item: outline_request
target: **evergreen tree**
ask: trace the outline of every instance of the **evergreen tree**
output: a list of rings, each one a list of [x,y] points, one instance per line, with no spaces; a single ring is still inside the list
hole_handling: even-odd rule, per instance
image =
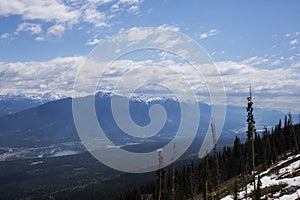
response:
[[[262,184],[259,174],[258,176],[257,187],[255,191],[255,199],[258,200],[261,198],[261,188]]]
[[[237,179],[238,178],[235,178],[234,187],[234,200],[239,200],[238,193]]]
[[[293,122],[291,113],[289,111],[288,116],[288,125],[289,131],[294,138],[295,150],[295,154],[298,153],[299,149],[298,147],[297,136],[294,130]]]
[[[236,136],[235,138],[233,150],[234,154],[235,164],[235,171],[239,172],[238,173],[238,175],[241,171],[242,173],[242,165],[244,164],[244,160],[243,149],[241,143],[240,138],[239,138]]]
[[[234,141],[234,146],[232,147],[224,146],[223,151],[209,155],[207,152],[206,155],[199,163],[181,163],[179,168],[175,170],[175,178],[176,188],[175,192],[176,196],[175,199],[181,200],[186,199],[191,199],[194,193],[196,195],[202,193],[203,199],[213,199],[214,184],[215,160],[217,159],[219,164],[220,170],[219,178],[220,182],[226,181],[243,173],[248,164],[245,158],[248,154],[247,149],[250,145],[251,148],[251,142],[241,143],[240,139],[237,136]],[[257,165],[270,165],[274,162],[276,162],[278,157],[286,152],[291,152],[295,146],[295,142],[294,138],[296,137],[299,145],[300,137],[300,124],[293,124],[289,117],[286,117],[283,128],[280,120],[273,130],[273,127],[269,132],[266,127],[262,135],[254,134],[255,140],[255,160]],[[132,200],[141,198],[141,194],[153,194],[153,200],[161,199],[162,200],[171,199],[172,189],[171,185],[173,173],[172,174],[173,167],[167,168],[170,173],[166,174],[163,165],[163,161],[160,154],[160,167],[156,174],[157,174],[157,180],[152,182],[151,185],[143,189],[141,186],[134,190],[130,190],[120,195],[120,200],[128,199]],[[255,191],[252,194],[253,199],[258,199],[262,196],[261,185],[261,178],[259,175],[256,182],[257,186]],[[238,188],[237,177],[234,183],[234,199],[238,199]],[[161,188],[160,198],[159,198],[159,188]],[[293,127],[294,133],[290,132]],[[219,192],[222,194],[223,190]]]
[[[209,162],[209,156],[207,152],[205,158],[204,156],[203,170],[202,175],[203,179],[203,196],[204,200],[208,200],[210,195],[210,193],[212,190],[213,183],[212,178],[212,173],[210,169]]]
[[[254,135],[256,134],[255,123],[253,112],[253,109],[252,104],[253,106],[252,98],[251,85],[250,88],[250,93],[249,97],[247,97],[248,102],[247,113],[247,121],[248,125],[247,136],[247,140],[250,144],[251,141],[251,148],[252,152],[250,151],[248,155],[249,160],[250,160],[250,157],[252,161],[252,167],[254,178],[253,185],[254,183],[254,190],[256,189],[255,182],[255,159],[254,142]],[[251,157],[250,154],[252,154],[252,159]]]
[[[187,186],[188,190],[189,192],[190,190],[190,194],[189,196],[192,200],[194,196],[194,180],[193,182],[194,178],[194,166],[193,162],[187,166],[188,180],[189,178],[189,185]]]

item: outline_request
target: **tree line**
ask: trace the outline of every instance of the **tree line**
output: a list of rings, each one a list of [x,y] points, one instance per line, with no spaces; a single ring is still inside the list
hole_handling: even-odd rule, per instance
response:
[[[174,169],[173,167],[163,168],[157,171],[157,180],[152,182],[127,191],[119,195],[114,199],[121,200],[138,200],[146,199],[173,200],[194,199],[195,197],[207,200],[210,199],[219,199],[225,189],[220,187],[225,184],[234,177],[241,177],[238,182],[235,178],[234,188],[229,188],[231,194],[234,194],[234,198],[238,200],[237,191],[238,188],[237,183],[241,184],[241,179],[246,184],[253,181],[253,171],[259,172],[265,170],[270,166],[280,159],[285,158],[289,155],[299,153],[300,137],[300,123],[294,124],[291,114],[288,114],[283,121],[279,120],[278,124],[269,131],[266,126],[261,134],[253,130],[253,136],[248,139],[244,142],[236,135],[233,146],[224,146],[222,151],[218,152],[211,152],[199,161],[193,161],[184,165],[179,169]],[[260,199],[261,193],[261,188],[260,177],[257,175],[257,186],[253,193],[248,195],[254,199]],[[254,145],[253,157],[248,155],[252,154],[252,145]]]

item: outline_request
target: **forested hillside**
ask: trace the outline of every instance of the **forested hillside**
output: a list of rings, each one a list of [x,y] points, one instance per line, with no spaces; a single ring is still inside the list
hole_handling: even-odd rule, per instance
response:
[[[149,184],[130,190],[123,194],[119,195],[116,199],[124,200],[135,199],[214,199],[218,199],[227,195],[234,195],[238,189],[243,187],[252,182],[254,178],[253,173],[252,161],[249,155],[252,140],[248,140],[244,143],[236,136],[232,147],[224,146],[222,152],[213,152],[209,154],[201,160],[192,162],[177,169],[176,165],[168,168],[157,171],[157,180]],[[260,199],[262,193],[260,188],[262,184],[257,184],[260,180],[258,182],[258,174],[267,169],[279,160],[281,160],[295,154],[299,153],[300,137],[300,123],[294,124],[290,114],[285,118],[283,123],[280,119],[277,125],[269,130],[265,127],[264,132],[260,134],[256,133],[254,136],[254,153],[256,176],[256,190],[248,191],[247,196],[253,199]],[[235,199],[239,199],[236,194]]]

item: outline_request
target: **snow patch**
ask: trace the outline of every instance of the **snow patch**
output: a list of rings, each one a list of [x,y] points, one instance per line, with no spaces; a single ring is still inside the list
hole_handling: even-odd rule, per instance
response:
[[[279,162],[270,168],[260,174],[262,186],[261,187],[262,189],[268,187],[282,185],[282,188],[277,192],[272,194],[268,194],[264,195],[267,199],[294,200],[300,198],[300,177],[299,173],[300,169],[300,154],[294,156],[290,156],[286,159]],[[253,185],[248,183],[247,188],[248,194],[254,191]],[[238,192],[239,197],[245,198],[245,188],[241,188],[239,194]],[[221,199],[224,200],[232,200],[234,195],[229,195]],[[277,168],[279,170],[273,170]],[[295,172],[299,172],[296,175]]]

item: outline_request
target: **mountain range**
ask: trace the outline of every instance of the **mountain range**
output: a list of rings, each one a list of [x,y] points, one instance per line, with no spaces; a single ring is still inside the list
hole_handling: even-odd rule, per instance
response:
[[[6,115],[16,113],[22,111],[26,109],[32,108],[54,100],[60,99],[63,98],[59,95],[55,94],[45,93],[46,94],[38,95],[34,95],[28,96],[21,94],[20,95],[10,94],[0,95],[0,117]]]
[[[14,149],[23,148],[38,148],[47,147],[59,144],[73,143],[78,144],[80,140],[75,127],[72,112],[72,98],[66,98],[47,102],[43,104],[35,99],[18,98],[14,98],[10,101],[7,95],[5,101],[0,99],[0,102],[7,102],[0,104],[0,109],[4,115],[0,117],[0,148],[4,149],[10,148]],[[149,145],[150,150],[164,146],[175,135],[180,123],[180,105],[177,100],[169,98],[160,98],[150,99],[137,97],[129,99],[129,108],[131,116],[135,123],[142,126],[147,125],[150,121],[148,113],[151,106],[157,104],[161,105],[165,108],[167,115],[166,123],[157,135],[143,140],[129,136],[118,127],[113,117],[111,109],[111,99],[114,94],[102,92],[98,92],[95,96],[96,113],[98,118],[99,123],[109,138],[116,146],[139,146],[135,144],[145,143],[158,144],[156,145]],[[227,106],[226,120],[224,126],[219,142],[221,144],[228,144],[233,141],[233,137],[237,134],[242,138],[245,138],[246,124],[246,108],[235,106]],[[284,117],[284,113],[277,111],[257,108],[254,111],[258,132],[264,125],[273,126]],[[197,138],[203,138],[208,128],[210,120],[210,112],[211,106],[204,103],[199,103],[200,113],[200,118],[199,127],[197,133]],[[119,96],[119,98],[127,98],[125,97]]]

